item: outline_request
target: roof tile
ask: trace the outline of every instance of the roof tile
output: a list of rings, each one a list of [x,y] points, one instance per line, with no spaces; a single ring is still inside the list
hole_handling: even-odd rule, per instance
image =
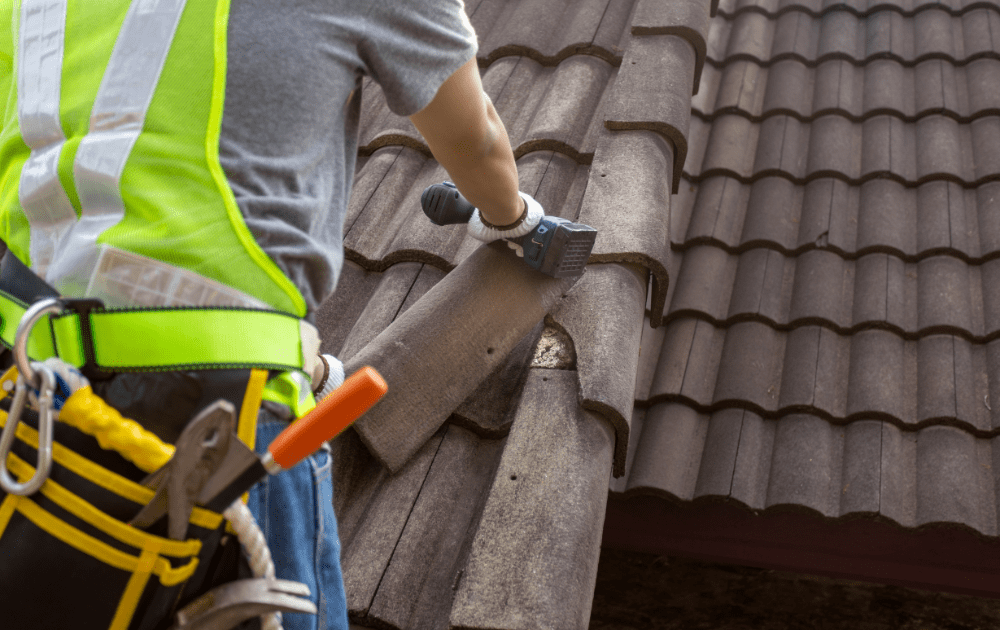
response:
[[[745,411],[741,409],[724,409],[710,415],[704,423],[707,424],[703,445],[704,450],[700,455],[700,466],[698,471],[693,494],[695,498],[706,495],[729,496],[733,489],[735,466],[740,445],[741,433]]]
[[[873,179],[860,186],[860,203],[857,228],[858,237],[857,246],[859,251],[869,248],[878,248],[899,253],[913,253],[916,249],[916,237],[915,232],[916,208],[915,189],[905,187],[900,183],[886,179]]]
[[[481,440],[472,433],[457,426],[448,426],[441,441],[412,508],[405,513],[405,523],[365,618],[400,628],[422,628],[445,627],[451,610],[451,602],[439,594],[451,590],[465,565],[468,553],[467,532],[478,522],[486,497],[483,489],[491,484],[504,444],[503,440]]]
[[[579,407],[576,375],[573,371],[532,369],[522,399],[471,546],[468,564],[457,582],[449,625],[468,628],[523,627],[529,623],[562,628],[586,626],[592,590],[588,587],[570,587],[566,585],[593,585],[596,573],[615,432],[601,417]]]
[[[789,504],[808,507],[828,517],[839,515],[842,469],[840,465],[843,458],[844,428],[834,427],[817,417],[806,415],[790,415],[777,421],[773,444],[772,469],[767,492],[767,506]]]
[[[857,252],[859,197],[859,188],[838,179],[820,178],[810,182],[805,186],[802,209],[799,219],[799,232],[797,247],[829,247],[847,253]]]
[[[1000,91],[1000,60],[993,58],[983,58],[972,61],[965,67],[966,77],[964,83],[967,87],[970,112],[989,111],[996,112],[998,107],[995,95]]]
[[[773,58],[791,57],[802,59],[814,59],[820,35],[820,22],[812,19],[807,14],[796,11],[791,11],[778,16],[775,20],[765,19],[768,24],[773,24],[773,31],[770,35],[772,40],[767,45],[756,48],[743,48],[740,52],[758,62],[769,61]],[[760,27],[766,32],[767,27]],[[734,20],[742,19],[741,15]]]
[[[863,105],[861,111],[855,110],[850,111],[854,115],[874,113],[897,113],[906,116],[914,116],[913,94],[925,92],[921,90],[915,90],[914,71],[901,65],[899,61],[892,59],[871,59],[861,70],[864,76],[863,93]]]
[[[617,440],[614,463],[615,476],[623,475],[630,419],[633,408],[647,281],[645,268],[616,264],[590,265],[587,271],[552,314],[552,318],[563,327],[572,338],[576,347],[580,397],[583,407],[601,413],[615,429]]]
[[[752,405],[759,409],[770,411],[776,410],[780,394],[780,386],[786,336],[767,325],[754,322],[736,323],[726,331],[713,398],[714,404],[739,402]]]
[[[994,7],[974,9],[963,13],[960,19],[962,24],[962,36],[959,40],[964,44],[964,54],[965,58],[981,55],[991,55],[995,57],[997,52],[1000,48],[1000,36],[996,35],[1000,30],[1000,14]]]
[[[656,134],[646,131],[623,131],[603,133],[597,149],[579,214],[579,220],[598,229],[598,237],[591,255],[591,262],[617,262],[641,264],[649,268],[654,277],[653,296],[653,325],[658,327],[666,296],[667,278],[666,267],[669,250],[668,222],[662,212],[670,210],[670,175],[674,160],[670,145]]]
[[[989,116],[974,121],[968,126],[971,136],[973,159],[975,166],[975,177],[977,181],[988,180],[995,180],[1000,178],[1000,116]]]
[[[743,229],[744,214],[733,210],[737,207],[745,207],[752,188],[730,177],[715,176],[704,180],[698,188],[686,234],[682,235],[675,232],[672,236],[676,238],[683,237],[683,242],[711,239],[732,247],[738,246]]]
[[[819,38],[817,44],[816,59],[836,56],[848,59],[855,59],[862,58],[865,33],[863,27],[865,22],[859,22],[856,16],[847,11],[833,11],[824,15],[819,22]]]
[[[915,378],[914,362],[908,354],[915,354],[913,347],[895,333],[879,330],[862,330],[851,336],[850,361],[850,375],[847,404],[847,414],[882,415],[901,418],[904,422],[913,422],[916,401],[911,398],[916,388]]]
[[[795,258],[794,283],[787,315],[787,322],[817,321],[830,322],[843,330],[850,327],[855,285],[854,266],[835,253],[813,249]],[[781,322],[786,319],[783,315],[775,322]]]
[[[766,505],[771,465],[776,422],[765,420],[760,416],[750,411],[743,411],[739,443],[733,476],[731,497],[754,509],[764,509]]]
[[[959,26],[958,40],[962,40],[961,25],[960,21],[956,21],[947,11],[938,9],[929,8],[915,14],[912,20],[914,33],[915,57],[919,58],[929,55],[942,56],[957,58],[953,37],[954,27]]]
[[[718,322],[724,321],[729,310],[730,296],[739,296],[740,284],[734,285],[737,268],[738,258],[727,254],[724,250],[710,246],[699,246],[686,251],[684,255],[685,263],[681,268],[686,271],[681,273],[675,279],[675,291],[669,307],[669,314],[696,312],[704,313]]]
[[[882,423],[875,421],[857,421],[844,427],[843,436],[843,470],[841,480],[838,514],[859,513],[878,514],[880,506],[881,442]]]
[[[989,441],[978,439],[954,427],[927,427],[919,433],[916,446],[917,506],[915,524],[919,525],[931,522],[957,522],[966,524],[987,535],[996,535],[996,498],[992,491],[993,479],[989,468],[992,460]]]
[[[858,170],[858,157],[861,148],[862,140],[855,127],[848,119],[838,115],[830,115],[818,118],[811,125],[811,129],[808,159],[806,170],[809,177],[846,176],[851,179],[857,179],[860,174]]]
[[[433,287],[415,307],[406,311],[345,363],[345,372],[350,373],[364,365],[372,365],[389,382],[408,384],[390,390],[375,407],[353,425],[369,449],[391,470],[398,470],[442,424],[453,410],[486,379],[520,341],[559,301],[576,279],[559,280],[545,276],[521,263],[505,244],[498,242],[478,249]],[[399,360],[400,352],[422,358],[420,363]],[[494,325],[498,318],[503,318],[504,327]]]
[[[371,475],[352,475],[354,483],[345,488],[343,481],[348,475],[342,470],[337,471],[340,482],[336,496],[344,495],[337,510],[342,551],[343,576],[347,598],[348,611],[365,614],[371,605],[386,567],[390,560],[441,440],[440,434],[424,442],[415,456],[396,475],[389,475],[386,470],[377,464],[366,467],[361,463],[372,459],[353,432],[344,432],[335,442],[339,460]]]
[[[608,9],[613,8],[611,20],[625,29],[627,22],[620,20],[620,14],[631,12],[633,2],[610,2],[606,0],[588,0],[578,3],[561,0],[553,3],[546,0],[524,0],[510,7],[493,0],[485,0],[475,7],[470,18],[474,28],[480,36],[480,47],[478,55],[489,63],[503,56],[522,55],[550,65],[571,54],[585,50],[612,58],[615,53],[611,50],[595,48],[595,40]],[[617,44],[618,38],[608,38],[601,42],[605,46],[609,40]]]
[[[693,85],[694,51],[689,42],[674,35],[650,35],[634,38],[626,52],[604,115],[606,128],[616,130],[649,130],[659,133],[673,144],[675,153],[673,168],[674,192],[679,182],[682,168],[687,155],[690,114],[690,92],[678,90],[678,86]]]
[[[685,0],[678,2],[663,3],[658,0],[638,0],[632,22],[632,34],[637,36],[648,35],[677,35],[687,40],[696,52],[694,75],[693,93],[697,93],[706,55],[706,42],[709,20],[709,5],[703,0]]]
[[[919,329],[923,330],[937,328],[958,328],[978,336],[982,334],[982,329],[972,325],[975,318],[970,311],[973,304],[982,303],[982,298],[977,302],[972,301],[970,285],[981,285],[978,270],[951,256],[935,256],[918,262],[917,271],[919,303],[917,307]]]
[[[629,484],[637,487],[652,488],[684,500],[690,500],[694,497],[708,426],[708,416],[699,414],[687,406],[668,403],[655,405],[648,410],[642,428],[643,436],[638,446],[634,464],[629,476]]]
[[[860,257],[855,265],[855,285],[853,309],[853,323],[875,325],[882,323],[902,331],[915,332],[918,328],[918,315],[916,311],[916,268],[912,265],[908,265],[895,256],[878,253],[874,253]]]

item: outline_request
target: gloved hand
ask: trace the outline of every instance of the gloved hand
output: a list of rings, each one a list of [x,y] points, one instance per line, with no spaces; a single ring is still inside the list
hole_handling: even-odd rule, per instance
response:
[[[496,226],[488,225],[482,218],[478,209],[474,211],[468,223],[468,233],[476,239],[486,242],[491,242],[497,240],[515,238],[526,235],[536,228],[544,216],[544,212],[542,206],[528,194],[519,191],[519,196],[525,201],[525,210],[514,226],[505,230],[500,229]],[[507,240],[508,246],[515,250],[518,256],[523,257],[523,248],[518,244]]]
[[[343,384],[345,377],[343,365],[336,357],[326,354],[319,355],[323,370],[321,375],[317,369],[317,374],[314,374],[312,385],[315,399],[317,403],[327,396]]]

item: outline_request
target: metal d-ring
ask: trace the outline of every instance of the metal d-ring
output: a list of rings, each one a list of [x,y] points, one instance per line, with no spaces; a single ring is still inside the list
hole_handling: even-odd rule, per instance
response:
[[[46,314],[63,312],[64,308],[60,300],[55,298],[47,298],[34,303],[26,310],[17,327],[12,351],[18,372],[33,389],[40,389],[41,384],[35,371],[31,366],[27,351],[27,343],[32,329],[39,319]]]
[[[55,387],[55,376],[51,369],[43,365],[37,372],[41,385],[38,397],[39,415],[37,458],[35,471],[31,478],[21,483],[14,481],[7,467],[7,460],[15,438],[28,395],[28,387],[23,376],[19,376],[14,397],[0,439],[0,488],[11,495],[28,496],[38,491],[47,479],[51,471],[54,415],[53,408],[53,395]]]

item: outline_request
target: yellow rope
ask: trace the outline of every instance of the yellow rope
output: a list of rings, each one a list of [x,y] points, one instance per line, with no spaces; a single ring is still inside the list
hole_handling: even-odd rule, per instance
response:
[[[92,391],[91,387],[87,386],[76,391],[67,399],[59,413],[59,420],[97,439],[100,446],[107,450],[114,450],[145,472],[149,473],[159,469],[170,460],[175,450],[174,446],[163,442],[158,436],[142,427],[138,422],[124,417]]]

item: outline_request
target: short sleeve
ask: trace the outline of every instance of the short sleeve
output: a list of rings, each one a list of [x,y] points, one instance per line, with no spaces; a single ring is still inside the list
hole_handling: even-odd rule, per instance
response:
[[[364,39],[359,43],[359,54],[370,76],[381,86],[391,111],[402,116],[409,116],[421,110],[433,99],[442,83],[464,64],[474,57],[478,49],[476,34],[466,14],[463,0],[426,0],[403,2],[396,0],[379,0],[371,9]]]

